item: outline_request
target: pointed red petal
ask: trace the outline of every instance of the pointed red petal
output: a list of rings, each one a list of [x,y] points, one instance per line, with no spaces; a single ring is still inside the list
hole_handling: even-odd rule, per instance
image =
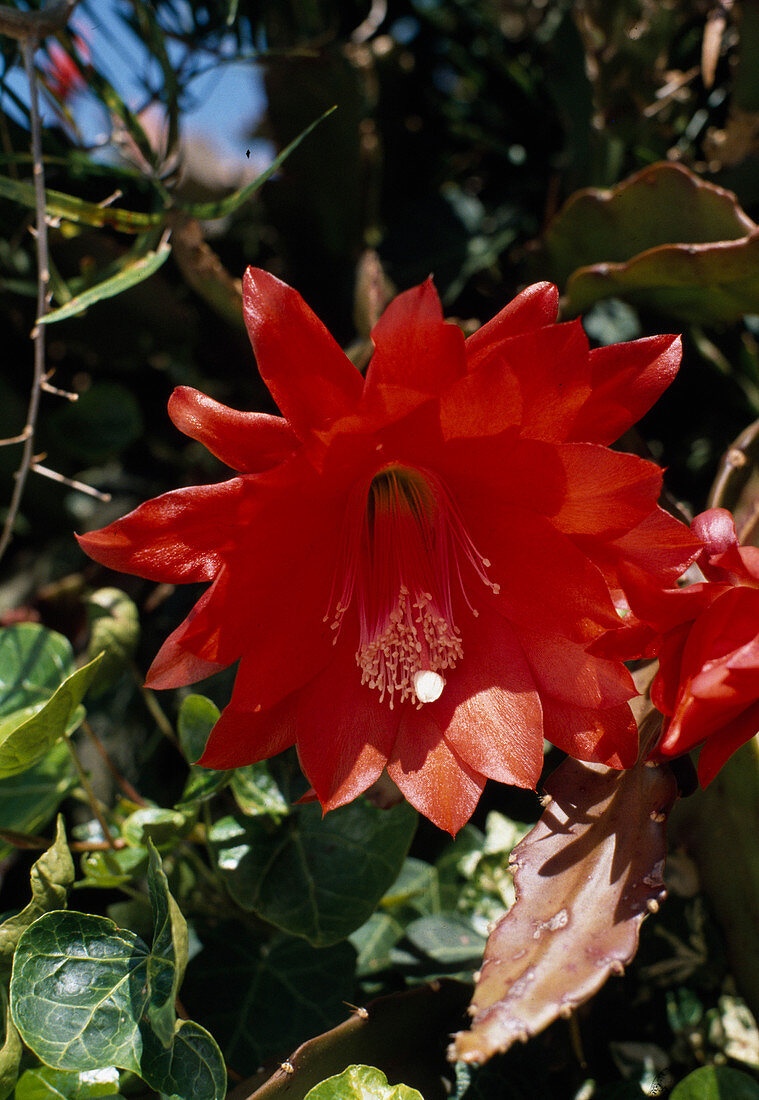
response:
[[[366,379],[367,399],[376,387],[384,385],[401,386],[432,394],[441,392],[465,373],[464,336],[457,326],[445,323],[438,296],[431,279],[401,294],[392,301],[370,333],[375,349],[370,362]]]
[[[241,655],[233,649],[226,652],[220,642],[224,624],[224,602],[227,597],[226,585],[227,573],[223,568],[214,583],[201,597],[185,620],[165,641],[151,665],[146,677],[146,686],[155,690],[174,688],[191,684],[212,675],[233,662]]]
[[[525,437],[553,442],[562,441],[568,437],[580,409],[590,396],[591,388],[587,338],[578,320],[544,328],[494,344],[482,357],[480,366],[493,360],[507,365],[518,381],[522,397],[522,433]]]
[[[638,737],[636,723],[627,704],[600,710],[577,707],[553,698],[543,698],[545,735],[556,746],[577,759],[603,764],[616,768],[628,768],[634,766],[638,753]]]
[[[270,468],[287,458],[299,444],[285,418],[254,412],[241,412],[227,407],[191,387],[182,386],[176,388],[169,399],[168,412],[175,426],[186,435],[200,442],[213,454],[232,468],[243,473],[253,473]]]
[[[379,694],[362,683],[354,652],[355,647],[344,642],[336,647],[334,661],[299,692],[297,715],[297,745],[302,768],[326,812],[352,800],[374,783],[383,771],[394,742],[401,712],[379,702]]]
[[[248,765],[275,756],[295,743],[295,695],[288,697],[267,711],[253,712],[237,707],[234,696],[211,731],[205,750],[197,763],[205,767],[220,770]]]
[[[759,701],[739,715],[725,726],[716,734],[709,738],[701,750],[698,761],[698,776],[700,784],[704,788],[713,781],[719,771],[735,751],[759,732]]]
[[[261,375],[280,410],[300,439],[307,438],[313,430],[327,427],[334,420],[349,413],[361,398],[363,378],[321,322],[296,291],[265,271],[249,267],[243,276],[243,305],[245,321]]]
[[[514,632],[509,623],[490,608],[483,606],[477,619],[472,619],[463,634],[464,655],[459,665],[446,676],[447,683],[439,700],[424,707],[425,716],[433,720],[453,749],[476,772],[501,782],[534,789],[542,768],[543,756],[542,711],[530,669]]]
[[[678,336],[662,335],[591,350],[589,358],[591,367],[593,391],[581,409],[567,438],[572,441],[612,443],[645,414],[674,379],[681,359],[681,342]]]
[[[687,526],[657,506],[646,519],[620,538],[607,542],[592,537],[576,536],[573,541],[588,554],[603,572],[611,587],[625,587],[621,578],[624,569],[637,569],[663,586],[672,585],[698,556],[702,546]]]
[[[454,835],[469,819],[474,811],[485,784],[485,777],[472,770],[445,741],[439,728],[433,720],[425,715],[425,711],[405,708],[387,772],[411,804],[440,828]]]
[[[238,532],[238,508],[249,492],[244,478],[235,478],[217,485],[178,489],[148,501],[121,519],[100,530],[77,537],[80,546],[90,557],[111,569],[162,582],[181,583],[212,580],[222,564],[224,548],[234,541]]]
[[[587,653],[584,647],[559,636],[539,632],[519,626],[516,631],[542,699],[549,696],[576,706],[588,708],[606,708],[624,703],[638,694],[630,674],[621,662],[594,657]]]
[[[553,518],[555,527],[569,535],[591,535],[610,540],[625,534],[649,517],[656,504],[662,485],[662,470],[653,463],[629,454],[615,452],[596,444],[562,444],[556,448],[564,479],[564,497],[560,508]]]
[[[554,323],[557,317],[559,297],[558,289],[552,283],[540,282],[526,288],[493,318],[467,339],[466,346],[468,370],[472,371],[479,367],[484,356],[488,355],[493,345],[502,340],[527,333]]]

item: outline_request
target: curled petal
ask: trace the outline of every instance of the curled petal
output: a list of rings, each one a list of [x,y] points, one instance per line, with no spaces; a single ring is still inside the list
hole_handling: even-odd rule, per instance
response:
[[[245,321],[261,375],[280,410],[300,440],[308,438],[313,431],[327,427],[331,422],[351,412],[360,399],[364,380],[326,328],[306,304],[299,293],[265,271],[249,267],[243,276],[243,308]]]
[[[571,441],[610,443],[617,439],[650,409],[661,394],[673,381],[680,363],[682,348],[679,336],[663,335],[591,350],[589,357],[592,385],[592,392],[582,406],[567,437]]]
[[[735,751],[759,732],[759,702],[756,702],[720,729],[719,733],[709,739],[702,748],[698,760],[698,776],[700,784],[704,788],[711,783],[721,768]]]
[[[575,544],[586,552],[602,571],[611,587],[625,587],[621,575],[626,571],[638,571],[645,580],[665,586],[673,584],[699,555],[702,545],[687,526],[657,506],[644,520],[627,533],[610,541],[580,535],[572,537]]]
[[[438,826],[453,835],[468,821],[475,809],[487,779],[466,764],[446,742],[439,727],[425,712],[406,707],[388,765],[388,773],[409,802]]]
[[[547,281],[530,285],[518,295],[493,318],[468,338],[466,343],[467,367],[469,371],[477,370],[494,344],[508,338],[524,334],[554,324],[558,313],[559,295],[557,287]]]
[[[182,583],[213,580],[222,563],[225,549],[237,539],[239,527],[238,509],[248,493],[244,478],[235,478],[217,485],[178,489],[148,501],[121,519],[100,530],[77,537],[80,546],[90,557],[111,569],[136,575],[159,582]]]
[[[168,404],[169,415],[176,427],[186,435],[200,442],[215,456],[232,468],[242,473],[253,473],[270,468],[286,459],[299,444],[288,423],[284,418],[256,412],[241,412],[227,407],[191,387],[181,386],[174,389]]]

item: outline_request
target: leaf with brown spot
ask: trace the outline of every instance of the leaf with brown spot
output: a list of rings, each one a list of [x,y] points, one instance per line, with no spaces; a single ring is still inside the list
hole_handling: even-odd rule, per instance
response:
[[[662,878],[665,853],[665,822],[676,796],[676,784],[668,766],[638,766],[623,772],[569,758],[553,773],[545,787],[551,799],[537,825],[511,854],[518,900],[493,931],[487,943],[482,970],[469,1011],[474,1018],[470,1030],[456,1034],[449,1057],[478,1063],[508,1049],[517,1039],[527,1039],[595,994],[611,973],[620,973],[636,952],[640,925],[648,912],[655,911],[665,895]]]

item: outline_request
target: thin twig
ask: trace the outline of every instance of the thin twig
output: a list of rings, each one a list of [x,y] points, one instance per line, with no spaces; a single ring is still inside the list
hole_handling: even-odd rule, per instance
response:
[[[65,485],[77,491],[93,497],[98,500],[107,503],[111,501],[111,493],[103,492],[75,479],[70,478],[42,465],[36,461],[31,462],[31,468],[34,472],[57,482]]]
[[[115,838],[111,832],[103,814],[100,804],[80,760],[75,747],[68,733],[64,733],[64,739],[73,761],[80,784],[84,791],[90,806],[100,826],[107,843],[107,847],[113,849],[118,846]]]
[[[21,850],[46,850],[54,843],[53,839],[35,834],[31,834],[0,828],[0,839]],[[89,852],[117,850],[126,847],[126,841],[121,838],[116,838],[112,844],[105,841],[69,841],[68,845],[71,850],[77,852]]]
[[[28,32],[21,39],[20,46],[30,93],[30,124],[36,208],[36,244],[38,275],[37,318],[44,316],[47,310],[49,274],[47,226],[45,215],[45,187],[38,91],[34,62],[34,56],[39,40]],[[38,414],[42,383],[45,377],[45,327],[36,323],[33,331],[34,353],[34,373],[25,429],[26,434],[20,466],[15,476],[15,483],[0,541],[0,559],[10,542],[26,481],[33,459],[34,432]],[[5,9],[0,7],[0,31],[4,30],[3,18]],[[39,14],[13,12],[15,16]]]
[[[153,718],[160,732],[181,752],[180,745],[171,723],[162,709],[153,692],[145,686],[141,673],[134,663],[130,662],[130,670],[147,709]]]

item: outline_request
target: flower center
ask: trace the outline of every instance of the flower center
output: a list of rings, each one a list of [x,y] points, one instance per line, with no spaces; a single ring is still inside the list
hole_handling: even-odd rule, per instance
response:
[[[491,564],[474,545],[453,502],[439,478],[428,470],[391,464],[354,488],[346,510],[340,566],[334,582],[327,617],[337,639],[346,612],[356,597],[359,621],[359,645],[355,656],[364,684],[380,692],[380,701],[387,699],[392,710],[397,696],[400,703],[410,700],[419,705],[439,699],[445,685],[444,671],[452,669],[463,656],[460,632],[453,618],[452,583],[454,577],[472,614],[477,615],[465,592],[461,568],[463,558],[473,567],[476,576],[496,594],[500,589],[485,573]]]

